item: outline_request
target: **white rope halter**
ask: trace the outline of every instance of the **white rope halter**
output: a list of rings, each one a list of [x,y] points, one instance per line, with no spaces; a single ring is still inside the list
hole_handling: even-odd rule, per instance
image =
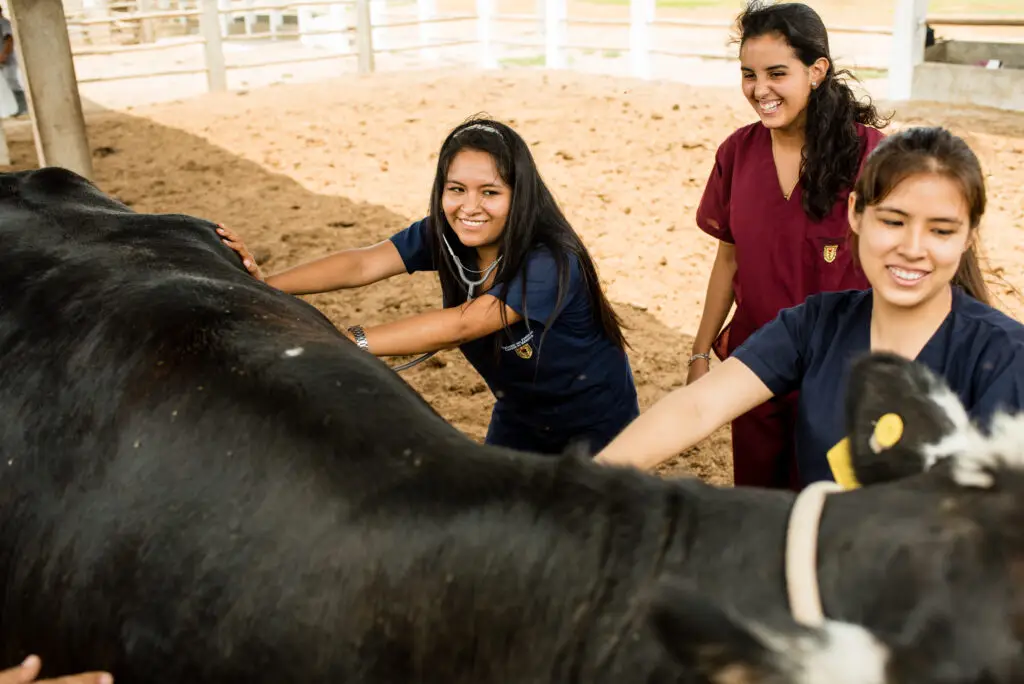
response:
[[[831,481],[819,481],[807,486],[798,494],[791,511],[787,528],[785,559],[785,571],[787,591],[791,613],[797,622],[810,626],[820,626],[825,620],[821,602],[817,573],[817,551],[820,521],[826,497],[832,493],[844,491],[840,485]]]

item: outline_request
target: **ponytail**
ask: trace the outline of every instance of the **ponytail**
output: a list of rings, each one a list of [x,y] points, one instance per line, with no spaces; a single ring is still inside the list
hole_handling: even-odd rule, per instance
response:
[[[973,298],[987,305],[992,305],[989,289],[985,282],[976,247],[973,243],[963,254],[958,268],[952,280],[952,284],[959,287]]]

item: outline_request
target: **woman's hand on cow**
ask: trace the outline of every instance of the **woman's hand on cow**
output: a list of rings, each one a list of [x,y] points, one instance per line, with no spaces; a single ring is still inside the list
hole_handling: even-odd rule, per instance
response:
[[[223,242],[237,253],[242,259],[243,265],[251,275],[261,281],[266,281],[255,258],[245,245],[241,238],[232,231],[219,223],[217,231],[222,238]]]
[[[24,684],[32,681],[38,684],[113,684],[113,678],[109,673],[101,672],[91,672],[44,680],[35,680],[41,669],[41,661],[38,656],[30,655],[20,666],[0,671],[0,684]]]

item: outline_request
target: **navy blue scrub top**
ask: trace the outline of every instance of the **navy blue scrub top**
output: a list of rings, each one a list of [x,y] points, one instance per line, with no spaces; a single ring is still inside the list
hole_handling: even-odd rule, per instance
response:
[[[835,480],[826,456],[830,449],[845,438],[844,412],[846,382],[851,361],[870,350],[871,290],[852,290],[811,295],[803,304],[782,310],[777,317],[752,335],[734,354],[761,379],[776,396],[800,390],[796,431],[797,458],[802,486],[818,480]],[[952,310],[915,360],[942,377],[958,396],[971,417],[984,427],[995,410],[1017,411],[1024,405],[1024,325],[969,296],[957,286],[953,288]]]
[[[613,345],[595,320],[577,257],[569,255],[570,281],[557,314],[540,345],[542,332],[556,305],[558,280],[555,257],[544,247],[533,248],[526,261],[526,306],[523,300],[523,272],[518,273],[509,285],[505,304],[524,318],[510,327],[458,347],[496,396],[495,417],[523,428],[553,435],[599,434],[606,442],[639,414],[637,393],[627,354]],[[427,217],[390,237],[402,257],[407,272],[436,271],[430,247],[434,237]],[[501,299],[502,284],[476,294],[489,294]],[[496,335],[500,340],[501,352],[496,356],[494,347]],[[465,268],[480,268],[474,263],[464,261]]]

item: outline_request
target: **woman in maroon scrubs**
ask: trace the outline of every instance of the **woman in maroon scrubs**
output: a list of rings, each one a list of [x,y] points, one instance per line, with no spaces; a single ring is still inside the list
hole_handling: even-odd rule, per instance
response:
[[[877,128],[887,125],[869,102],[860,102],[832,63],[825,25],[811,7],[798,3],[766,5],[753,1],[738,18],[742,91],[761,120],[736,130],[721,144],[695,219],[702,230],[720,241],[707,290],[703,314],[689,361],[688,384],[708,372],[712,350],[722,361],[782,309],[802,303],[809,295],[824,291],[868,288],[867,280],[850,258],[846,201],[866,157],[883,137]],[[769,401],[732,422],[734,478],[736,485],[795,488],[794,458],[795,394]],[[722,327],[734,301],[737,309],[728,326]]]

